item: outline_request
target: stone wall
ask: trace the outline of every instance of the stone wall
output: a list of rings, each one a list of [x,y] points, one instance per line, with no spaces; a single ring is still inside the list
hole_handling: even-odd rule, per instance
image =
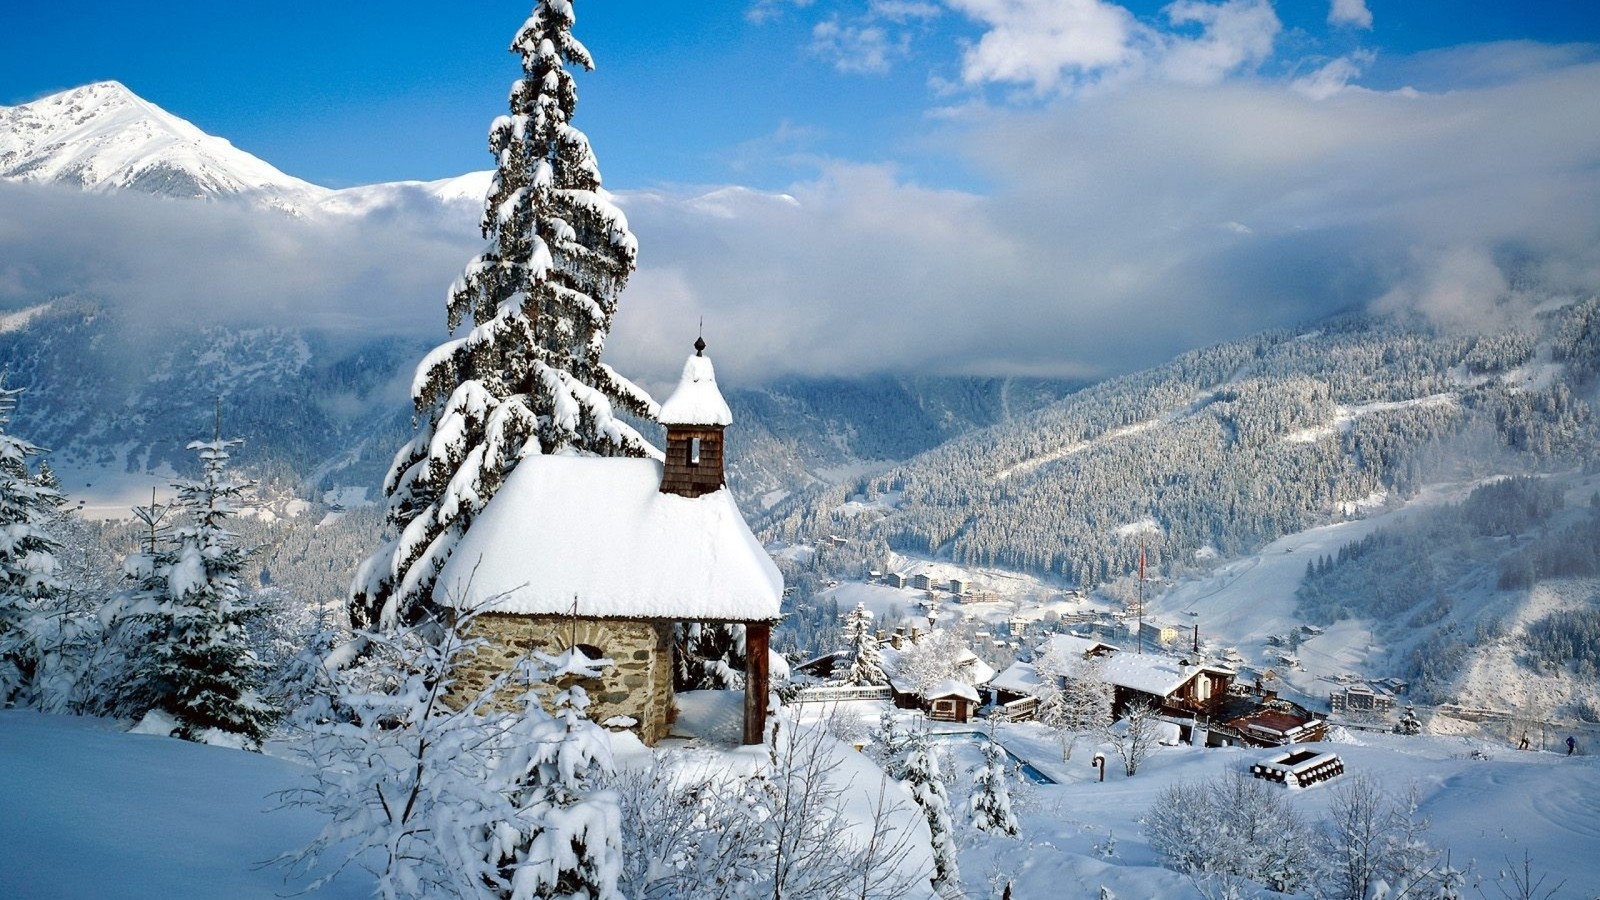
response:
[[[472,636],[486,638],[490,643],[457,671],[457,682],[452,694],[471,695],[483,689],[493,677],[515,668],[517,661],[533,649],[553,656],[579,643],[593,656],[593,647],[615,663],[599,678],[580,681],[592,702],[588,713],[593,720],[602,723],[613,716],[629,716],[639,723],[631,729],[649,746],[667,735],[675,714],[672,689],[672,623],[622,619],[576,619],[569,616],[528,616],[487,613],[477,617],[471,630]],[[496,695],[496,707],[511,709],[522,690],[514,684]]]

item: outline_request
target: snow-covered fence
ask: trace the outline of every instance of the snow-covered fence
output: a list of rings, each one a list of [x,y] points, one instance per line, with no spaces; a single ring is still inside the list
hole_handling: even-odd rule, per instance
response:
[[[892,689],[888,686],[825,686],[807,687],[800,690],[795,699],[796,704],[866,700],[888,700],[892,698]]]

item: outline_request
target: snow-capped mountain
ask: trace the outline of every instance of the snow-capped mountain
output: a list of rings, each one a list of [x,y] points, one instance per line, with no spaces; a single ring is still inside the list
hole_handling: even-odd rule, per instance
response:
[[[296,213],[318,204],[331,191],[292,176],[140,98],[119,82],[105,81],[61,92],[26,104],[0,108],[0,177],[43,183],[74,185],[90,191],[107,192],[127,190],[169,197],[217,199],[237,198]]]

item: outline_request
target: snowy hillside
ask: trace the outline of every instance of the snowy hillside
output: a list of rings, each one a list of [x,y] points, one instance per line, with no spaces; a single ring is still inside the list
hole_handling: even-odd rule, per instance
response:
[[[13,107],[0,107],[0,178],[72,185],[99,192],[126,190],[178,198],[240,198],[289,212],[301,212],[320,200],[328,191],[282,173],[276,168],[142,99],[117,82],[107,81],[80,87]]]

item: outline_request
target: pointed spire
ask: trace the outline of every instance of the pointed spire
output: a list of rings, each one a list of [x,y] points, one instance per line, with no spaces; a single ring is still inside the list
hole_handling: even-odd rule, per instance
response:
[[[679,383],[670,397],[661,406],[658,420],[662,425],[705,426],[726,426],[732,424],[732,415],[717,386],[712,361],[704,353],[706,345],[702,335],[695,343],[696,354],[687,358]]]

